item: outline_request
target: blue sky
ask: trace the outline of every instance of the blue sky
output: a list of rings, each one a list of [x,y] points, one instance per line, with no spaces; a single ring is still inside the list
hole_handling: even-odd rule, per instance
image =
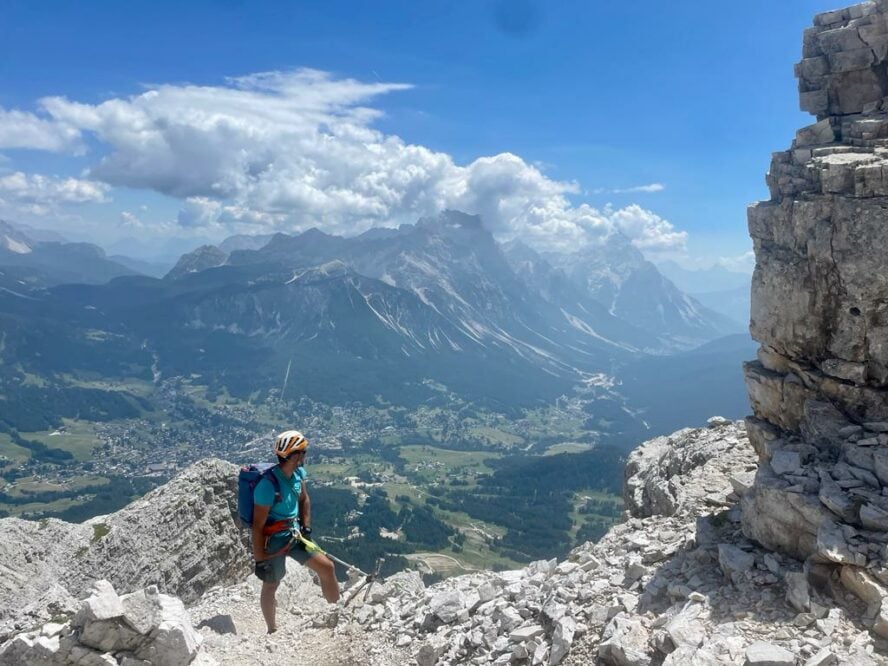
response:
[[[750,249],[745,226],[745,205],[768,195],[763,181],[771,152],[788,147],[795,130],[812,119],[799,111],[792,66],[800,57],[802,30],[832,3],[816,1],[719,3],[697,1],[612,3],[582,1],[346,2],[44,2],[6,0],[0,14],[0,215],[108,243],[125,235],[154,241],[182,236],[217,240],[232,232],[258,233],[316,225],[341,234],[414,218],[444,204],[479,211],[499,236],[517,236],[543,248],[568,247],[614,226],[632,236],[649,256],[684,256],[685,264],[739,256]],[[256,114],[279,102],[285,107],[253,126]],[[300,129],[281,134],[271,126],[279,121]],[[128,129],[147,121],[153,128],[137,135]],[[160,86],[158,98],[140,96]]]

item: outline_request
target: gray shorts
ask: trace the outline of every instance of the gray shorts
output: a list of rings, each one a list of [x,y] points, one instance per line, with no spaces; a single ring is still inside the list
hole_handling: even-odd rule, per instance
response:
[[[265,583],[278,583],[284,578],[286,571],[286,559],[289,557],[304,565],[314,555],[307,552],[304,545],[297,541],[292,544],[286,553],[271,559],[255,563],[255,575]],[[271,536],[268,540],[266,547],[267,552],[274,552],[284,547],[291,539],[291,535],[288,531]]]

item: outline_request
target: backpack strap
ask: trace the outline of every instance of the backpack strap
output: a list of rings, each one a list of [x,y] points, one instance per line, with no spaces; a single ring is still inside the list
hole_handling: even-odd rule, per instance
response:
[[[288,529],[292,529],[294,520],[271,521],[270,516],[263,529],[263,533],[266,537],[281,531]],[[274,467],[271,467],[263,474],[263,478],[268,478],[275,491],[275,498],[273,504],[280,502],[282,497],[279,479],[273,472]]]
[[[263,473],[262,478],[267,478],[272,485],[275,493],[273,504],[279,503],[282,499],[280,484],[279,480],[273,471],[275,467],[271,467]]]

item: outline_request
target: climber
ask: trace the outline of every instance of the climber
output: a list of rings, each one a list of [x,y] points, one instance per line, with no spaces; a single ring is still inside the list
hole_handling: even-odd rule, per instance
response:
[[[298,536],[311,541],[311,516],[310,501],[305,482],[306,474],[303,465],[309,442],[300,432],[292,430],[280,433],[275,439],[273,448],[279,463],[270,470],[277,480],[276,485],[268,478],[264,478],[256,485],[253,496],[254,502],[252,529],[252,541],[256,575],[262,582],[260,602],[268,633],[276,632],[276,589],[286,573],[285,561],[287,556],[306,566],[319,575],[323,596],[330,604],[338,601],[340,595],[333,562],[322,552],[309,552]]]

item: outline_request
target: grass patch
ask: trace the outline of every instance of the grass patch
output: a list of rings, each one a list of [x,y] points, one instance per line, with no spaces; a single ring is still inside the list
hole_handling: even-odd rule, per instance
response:
[[[478,439],[486,441],[489,445],[498,446],[523,446],[527,444],[526,440],[523,438],[500,429],[488,426],[480,426],[472,428],[468,431],[470,435]]]
[[[79,461],[90,461],[93,457],[93,449],[101,443],[95,432],[95,423],[69,419],[63,419],[63,426],[58,429],[36,432],[24,432],[20,433],[23,438],[39,441],[47,447],[59,449],[70,452]]]
[[[30,451],[12,442],[10,436],[5,433],[0,433],[0,457],[5,457],[14,463],[20,463],[25,462],[30,459]]]
[[[108,484],[108,478],[96,475],[80,475],[67,480],[62,484],[39,480],[35,477],[24,477],[18,480],[9,488],[4,491],[11,497],[23,497],[30,493],[56,493],[60,495],[70,496],[75,492],[85,487]]]
[[[99,377],[88,377],[66,373],[62,375],[63,379],[72,386],[80,388],[123,392],[147,399],[156,389],[151,381],[134,377],[127,377],[122,379],[106,380]]]
[[[623,509],[623,502],[621,497],[597,490],[582,490],[574,493],[570,515],[572,527],[568,532],[572,541],[579,543],[600,538],[609,527],[618,522]]]
[[[400,450],[400,455],[406,462],[405,466],[409,473],[426,481],[447,481],[454,478],[477,476],[479,474],[489,474],[493,470],[486,464],[490,459],[500,458],[503,454],[481,451],[459,451],[423,445],[403,446]]]
[[[564,442],[548,447],[543,455],[550,456],[565,453],[581,453],[590,450],[595,447],[590,443],[572,442]]]
[[[104,523],[100,523],[93,525],[93,536],[90,542],[94,543],[98,541],[107,535],[111,530],[110,526]]]
[[[24,504],[10,504],[0,503],[0,509],[8,511],[10,516],[17,517],[24,519],[33,519],[43,515],[45,513],[51,513],[63,511],[69,508],[83,503],[93,496],[77,497],[76,499],[66,498],[50,502],[35,502]]]

